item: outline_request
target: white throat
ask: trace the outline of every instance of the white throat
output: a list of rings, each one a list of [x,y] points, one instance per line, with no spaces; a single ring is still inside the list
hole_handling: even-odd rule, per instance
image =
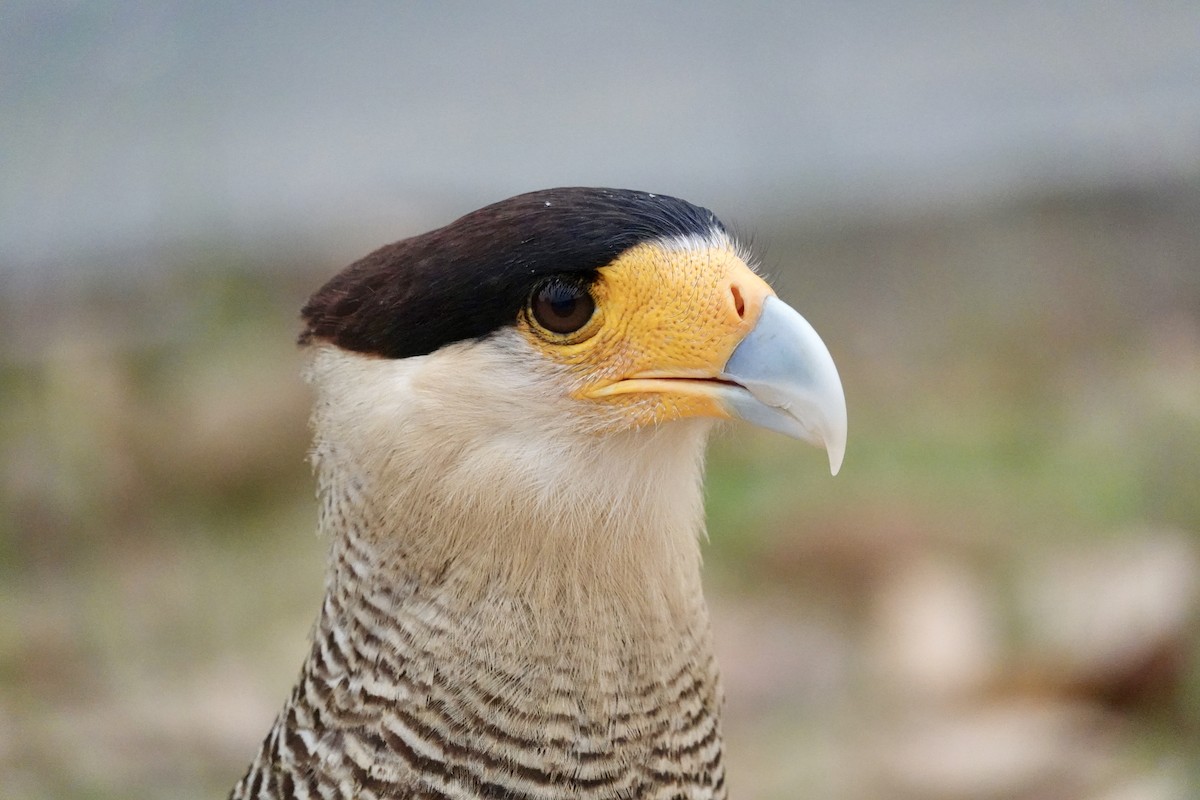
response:
[[[626,622],[655,628],[689,626],[704,612],[699,583],[703,453],[710,422],[692,419],[655,428],[601,434],[587,416],[586,402],[572,399],[562,390],[567,378],[539,366],[514,371],[513,362],[538,364],[518,337],[500,334],[485,342],[451,346],[428,356],[393,361],[322,347],[317,350],[307,377],[316,390],[314,457],[322,501],[321,528],[336,540],[351,540],[363,563],[358,578],[387,581],[454,571],[467,578],[455,583],[463,601],[502,597],[528,604],[531,619],[553,619],[572,628],[597,614],[628,616]],[[541,614],[548,605],[568,613]],[[330,583],[338,581],[336,557]]]

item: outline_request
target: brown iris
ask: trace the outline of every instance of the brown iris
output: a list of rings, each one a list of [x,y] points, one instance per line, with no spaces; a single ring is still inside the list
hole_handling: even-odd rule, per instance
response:
[[[556,334],[569,334],[580,330],[591,318],[595,310],[595,302],[585,283],[576,279],[560,277],[554,277],[540,284],[534,291],[530,299],[530,311],[535,322],[544,329]]]

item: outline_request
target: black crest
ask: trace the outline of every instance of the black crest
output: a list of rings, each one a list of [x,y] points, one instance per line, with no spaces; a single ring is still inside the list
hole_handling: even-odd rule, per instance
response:
[[[534,286],[547,276],[558,274],[590,275],[639,243],[678,236],[707,235],[725,228],[711,211],[675,198],[635,191],[593,188],[557,188],[520,195],[479,209],[444,227],[382,247],[343,270],[314,294],[301,312],[306,325],[299,342],[328,341],[344,349],[392,358],[404,358],[429,353],[449,343],[484,337],[502,327],[514,325]]]

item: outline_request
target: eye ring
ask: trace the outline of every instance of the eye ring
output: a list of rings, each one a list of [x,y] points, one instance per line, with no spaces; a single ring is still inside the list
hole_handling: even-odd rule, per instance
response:
[[[556,276],[540,282],[531,292],[528,308],[531,319],[535,324],[553,335],[560,336],[576,333],[587,325],[595,313],[596,304],[586,282],[572,277]]]

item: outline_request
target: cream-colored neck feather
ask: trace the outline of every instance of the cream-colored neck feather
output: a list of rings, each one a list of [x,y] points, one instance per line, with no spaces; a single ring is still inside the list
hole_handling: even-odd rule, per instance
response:
[[[707,422],[686,420],[657,429],[617,431],[596,407],[570,398],[570,376],[552,368],[516,335],[500,334],[482,342],[452,346],[420,358],[390,360],[351,354],[327,346],[316,349],[308,378],[316,390],[314,459],[321,493],[320,529],[334,538],[326,598],[299,681],[232,798],[340,797],[550,800],[616,800],[620,798],[722,800],[726,795],[719,713],[722,697],[700,585],[698,537],[702,530],[701,473]]]
[[[530,604],[530,623],[568,629],[539,631],[543,634],[577,635],[604,619],[618,626],[692,625],[699,600],[699,537],[703,528],[702,485],[703,450],[710,422],[694,419],[651,429],[600,432],[607,424],[587,402],[569,398],[570,377],[551,367],[514,333],[483,342],[448,347],[430,356],[401,360],[378,359],[325,347],[316,352],[308,376],[316,391],[314,460],[324,501],[321,529],[337,538],[350,523],[381,574],[396,569],[408,575],[435,574],[451,568],[459,578],[457,590],[468,595],[517,598]],[[334,512],[330,496],[354,498]]]

